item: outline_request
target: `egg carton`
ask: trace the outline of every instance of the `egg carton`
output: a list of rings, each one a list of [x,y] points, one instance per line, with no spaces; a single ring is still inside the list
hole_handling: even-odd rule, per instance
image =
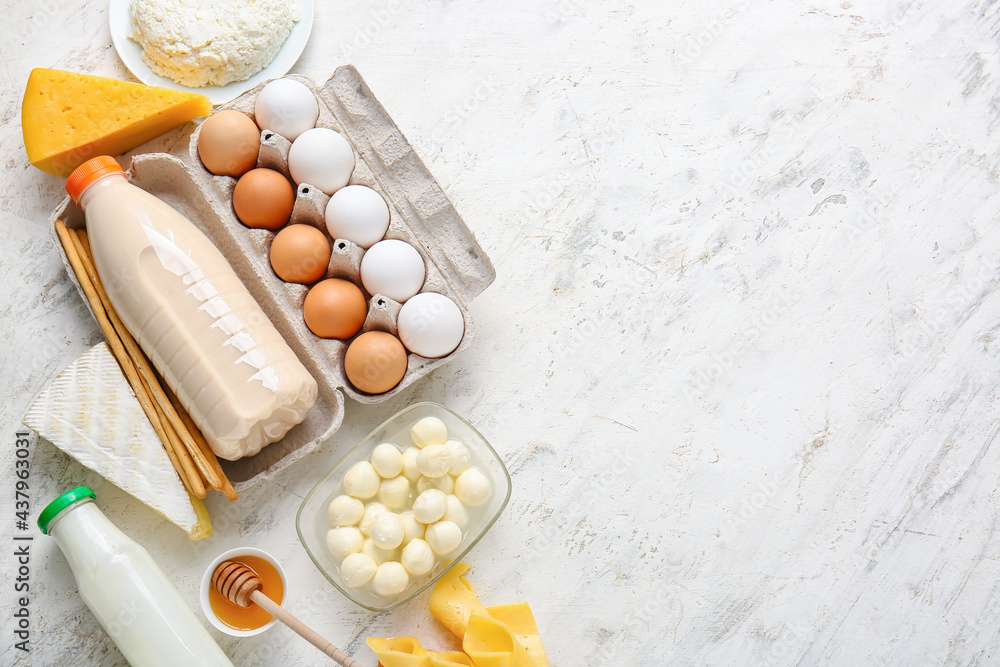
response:
[[[476,331],[467,304],[495,280],[495,269],[457,211],[353,66],[342,66],[320,87],[304,76],[288,75],[309,87],[319,101],[320,113],[317,126],[338,130],[353,146],[357,162],[350,183],[371,186],[383,196],[390,208],[390,226],[385,238],[405,240],[421,252],[427,270],[423,291],[440,292],[455,301],[465,320],[465,334],[458,348],[446,357],[431,360],[409,353],[406,372],[399,385],[384,394],[370,395],[356,390],[346,378],[343,361],[349,341],[317,338],[305,325],[301,308],[308,287],[281,281],[271,270],[268,255],[274,232],[247,228],[237,219],[231,203],[236,178],[213,175],[202,166],[196,150],[200,127],[181,135],[187,150],[163,144],[163,152],[146,152],[155,142],[124,155],[130,181],[170,204],[200,227],[214,242],[290,346],[319,384],[319,399],[304,421],[278,442],[265,447],[255,456],[220,462],[236,490],[245,489],[309,453],[341,427],[345,408],[345,395],[360,403],[377,403],[393,397],[421,377],[450,360],[470,345]],[[311,224],[325,230],[322,220],[327,195],[307,184],[298,186],[292,224]],[[349,241],[335,238],[328,276],[348,278],[360,286],[359,267],[363,250]],[[367,294],[370,310],[362,331],[381,330],[395,334],[400,304],[384,296]],[[264,130],[260,163],[287,174],[287,140]],[[53,214],[50,223],[59,218],[70,228],[84,228],[84,215],[67,196]],[[218,109],[235,109],[251,114],[260,85]],[[77,281],[64,255],[70,278]]]

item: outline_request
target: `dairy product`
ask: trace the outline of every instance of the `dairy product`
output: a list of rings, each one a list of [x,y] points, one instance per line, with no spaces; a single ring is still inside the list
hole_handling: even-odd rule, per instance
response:
[[[317,385],[241,283],[221,253],[201,231],[167,204],[127,182],[120,168],[109,158],[98,158],[85,164],[67,181],[67,189],[85,213],[95,264],[118,314],[189,413],[217,455],[230,461],[256,453],[265,445],[281,439],[289,429],[303,420],[317,398]]]
[[[192,119],[212,113],[212,103],[203,95],[88,75],[36,67],[30,74],[22,101],[21,120],[25,149],[31,164],[48,173],[65,177],[81,164],[95,155],[116,155],[131,149]]]
[[[77,487],[59,497],[47,506],[39,516],[39,528],[53,537],[66,557],[76,581],[80,595],[133,667],[175,667],[179,665],[233,667],[231,662],[200,623],[145,549],[124,534],[108,520],[94,502],[95,494],[88,487]]]
[[[253,2],[240,2],[236,0],[132,0],[130,8],[133,30],[129,37],[143,47],[142,59],[155,73],[188,87],[219,86],[247,79],[267,67],[277,54],[300,15],[295,3],[289,0],[257,0]]]

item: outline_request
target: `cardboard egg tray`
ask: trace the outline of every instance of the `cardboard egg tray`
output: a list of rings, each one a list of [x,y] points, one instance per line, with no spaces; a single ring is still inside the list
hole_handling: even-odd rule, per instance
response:
[[[469,346],[475,332],[467,303],[494,281],[496,271],[459,214],[353,66],[342,66],[322,87],[302,76],[288,75],[310,87],[320,104],[318,126],[338,130],[352,143],[357,161],[350,183],[370,186],[382,195],[390,207],[390,226],[385,238],[406,240],[421,253],[427,270],[423,291],[439,292],[453,299],[465,317],[465,334],[458,348],[446,357],[431,360],[409,353],[406,373],[397,387],[383,394],[371,395],[355,390],[344,375],[343,360],[349,341],[321,339],[307,329],[301,313],[307,286],[282,282],[271,270],[268,255],[273,232],[248,228],[238,221],[231,204],[236,178],[213,175],[202,166],[197,151],[198,126],[190,136],[185,150],[164,142],[162,152],[148,152],[154,141],[126,155],[123,162],[131,182],[167,202],[199,226],[215,243],[297,356],[319,382],[319,399],[303,423],[290,430],[283,440],[263,448],[259,454],[232,462],[219,460],[236,490],[244,489],[309,453],[341,426],[345,408],[344,394],[361,403],[376,403],[392,397]],[[303,183],[298,188],[291,224],[313,224],[325,232],[323,214],[328,196]],[[358,270],[363,250],[347,240],[335,240],[327,277],[344,277],[360,285]],[[396,334],[395,321],[401,305],[382,295],[368,295],[370,310],[362,331],[382,330]],[[287,173],[287,140],[264,131],[258,164]],[[84,215],[67,196],[49,221],[60,219],[70,228],[84,228]],[[254,100],[263,83],[219,109],[238,109],[252,115]],[[77,281],[64,256],[70,278]]]

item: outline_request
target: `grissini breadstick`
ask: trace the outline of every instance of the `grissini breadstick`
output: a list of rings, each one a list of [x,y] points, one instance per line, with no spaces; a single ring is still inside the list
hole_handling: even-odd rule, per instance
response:
[[[222,484],[218,475],[214,470],[166,395],[147,358],[119,317],[102,286],[90,253],[89,242],[85,231],[79,230],[74,234],[70,232],[76,243],[80,244],[79,250],[85,267],[91,280],[97,288],[98,295],[115,329],[119,334],[125,349],[131,357],[157,405],[159,411],[170,424],[203,478],[213,489],[221,490]]]
[[[221,491],[231,501],[238,500],[238,495],[222,469],[214,452],[189,415],[180,404],[176,396],[168,387],[164,386],[164,391],[181,418],[185,423],[194,439],[205,455],[209,463],[221,479],[222,485]]]
[[[113,354],[118,361],[142,408],[164,446],[168,451],[168,456],[172,462],[179,459],[176,452],[170,455],[173,446],[165,431],[153,404],[132,361],[110,321],[94,286],[84,266],[83,261],[73,241],[74,237],[60,219],[55,224],[57,234],[69,261],[81,285],[97,321],[105,336]],[[204,497],[204,488],[198,475],[188,476],[184,465],[177,468],[178,474],[189,490],[200,498]],[[198,494],[199,486],[202,496]]]

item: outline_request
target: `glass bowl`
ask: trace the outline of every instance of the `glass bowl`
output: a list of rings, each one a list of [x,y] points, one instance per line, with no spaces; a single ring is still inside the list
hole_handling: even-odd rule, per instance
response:
[[[401,410],[371,432],[354,447],[316,484],[303,501],[296,516],[296,528],[301,543],[320,572],[339,590],[356,604],[373,611],[385,611],[405,603],[432,585],[456,562],[461,561],[495,523],[508,503],[511,492],[511,482],[508,471],[499,456],[479,431],[464,419],[443,405],[430,402],[420,402]],[[408,429],[423,417],[436,417],[444,422],[448,430],[448,437],[460,440],[468,448],[470,466],[477,466],[490,481],[491,491],[488,500],[478,507],[469,508],[470,520],[463,532],[463,538],[459,546],[450,553],[438,557],[433,568],[426,575],[410,577],[409,585],[399,594],[379,597],[372,589],[370,582],[361,588],[349,588],[341,579],[339,564],[327,545],[326,536],[331,527],[327,515],[328,506],[333,499],[342,493],[342,479],[346,471],[358,461],[368,461],[375,447],[388,441],[404,449],[412,444]]]

